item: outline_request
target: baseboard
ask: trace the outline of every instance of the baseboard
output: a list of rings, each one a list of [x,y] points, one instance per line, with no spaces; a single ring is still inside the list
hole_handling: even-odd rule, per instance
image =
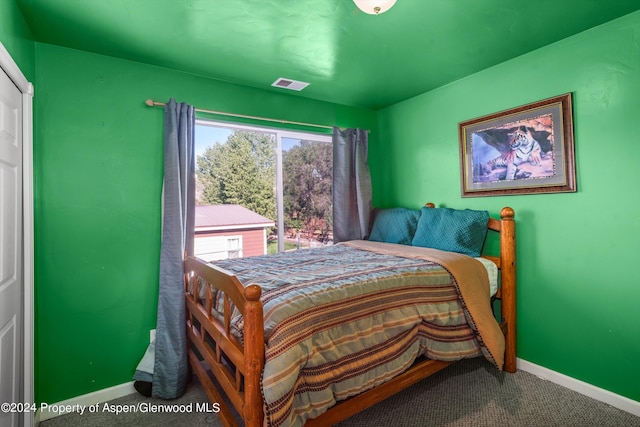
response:
[[[133,381],[96,391],[91,393],[79,396],[57,403],[47,405],[51,408],[70,407],[88,407],[91,405],[102,403],[131,394],[136,392]],[[35,419],[35,427],[40,422],[50,419],[63,414],[53,411],[49,411],[46,409],[38,410]]]
[[[532,374],[542,379],[550,381],[559,385],[577,392],[637,416],[640,416],[640,402],[625,397],[565,375],[524,360],[517,358],[517,368]]]

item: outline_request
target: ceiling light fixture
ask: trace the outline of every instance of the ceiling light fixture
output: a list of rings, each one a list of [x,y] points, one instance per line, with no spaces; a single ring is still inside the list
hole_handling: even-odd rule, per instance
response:
[[[377,15],[385,12],[391,8],[395,4],[396,0],[353,0],[357,7],[364,12],[368,14],[373,14]]]

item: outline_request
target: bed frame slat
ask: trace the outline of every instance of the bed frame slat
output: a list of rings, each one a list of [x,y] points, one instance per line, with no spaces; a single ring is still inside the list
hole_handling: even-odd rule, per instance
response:
[[[218,403],[220,406],[220,410],[218,413],[219,418],[224,426],[231,427],[240,427],[233,415],[231,408],[227,405],[225,400],[222,395],[218,392],[218,389],[210,378],[207,372],[194,352],[191,351],[188,353],[190,365],[203,387],[210,401]]]
[[[230,337],[225,332],[219,322],[214,318],[209,318],[203,306],[187,298],[187,308],[192,314],[201,326],[200,331],[201,339],[203,342],[206,338],[204,334],[206,332],[216,344],[217,349],[218,348],[228,356],[232,363],[242,369],[244,360],[243,350],[241,345],[234,337]]]
[[[227,368],[221,362],[217,361],[215,356],[211,354],[206,344],[203,344],[198,335],[191,327],[188,332],[188,336],[209,367],[212,373],[232,404],[240,411],[244,404],[244,398],[237,388],[235,381],[235,377],[231,375]],[[190,350],[190,354],[193,354],[197,358],[196,353]],[[201,379],[199,375],[197,376]]]
[[[405,372],[382,384],[374,388],[359,394],[344,401],[339,402],[317,418],[309,420],[305,423],[305,427],[320,427],[329,426],[344,420],[355,414],[360,412],[403,390],[425,378],[449,366],[453,362],[425,359],[416,363]]]

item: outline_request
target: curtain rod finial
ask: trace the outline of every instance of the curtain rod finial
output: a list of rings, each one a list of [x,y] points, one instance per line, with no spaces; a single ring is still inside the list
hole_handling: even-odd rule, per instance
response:
[[[145,102],[146,105],[149,106],[154,106],[154,101],[150,99],[147,99]]]

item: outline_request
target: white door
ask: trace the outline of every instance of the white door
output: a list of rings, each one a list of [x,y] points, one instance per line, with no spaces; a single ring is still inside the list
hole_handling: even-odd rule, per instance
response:
[[[24,335],[23,314],[23,295],[24,291],[22,249],[23,242],[22,219],[23,194],[22,189],[22,137],[22,94],[4,72],[0,69],[0,253],[0,403],[19,403],[23,394],[22,386],[23,358],[22,352]],[[22,425],[22,414],[16,411],[12,412],[0,411],[0,426],[9,426],[13,427]]]

